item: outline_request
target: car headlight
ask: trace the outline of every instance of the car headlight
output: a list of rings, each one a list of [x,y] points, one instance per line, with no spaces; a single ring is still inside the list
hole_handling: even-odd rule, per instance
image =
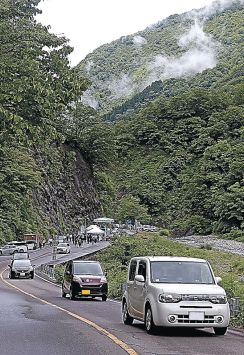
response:
[[[226,304],[227,302],[227,297],[224,295],[212,295],[209,297],[209,301],[215,304]]]
[[[73,281],[78,282],[82,281],[79,279],[81,278],[77,276],[73,276]]]
[[[174,293],[164,293],[159,295],[159,301],[163,303],[176,303],[181,301],[181,295]]]
[[[106,277],[104,276],[102,276],[100,282],[102,283],[106,283],[107,281]]]

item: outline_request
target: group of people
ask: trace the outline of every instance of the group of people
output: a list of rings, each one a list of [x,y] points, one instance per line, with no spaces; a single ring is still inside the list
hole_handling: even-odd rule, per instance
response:
[[[95,235],[86,234],[88,235],[86,237],[83,233],[83,235],[72,235],[71,239],[73,244],[77,247],[81,247],[86,241],[88,244],[93,243],[91,244],[96,243],[99,241],[99,237]]]
[[[100,240],[98,235],[93,235],[89,234],[85,235],[86,234],[79,235],[73,234],[71,235],[67,235],[65,239],[66,242],[71,242],[77,247],[81,247],[86,241],[89,245],[90,243],[92,244],[96,243]],[[53,246],[53,239],[51,238],[49,238],[48,243],[49,246]],[[43,242],[41,243],[39,243],[39,248],[40,248],[44,247],[45,243]]]

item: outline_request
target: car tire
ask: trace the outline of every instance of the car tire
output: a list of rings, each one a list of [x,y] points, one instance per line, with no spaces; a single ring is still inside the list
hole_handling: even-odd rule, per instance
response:
[[[156,328],[154,324],[152,311],[150,306],[149,305],[146,309],[145,318],[145,323],[144,321],[146,329],[146,330],[148,334],[154,334]]]
[[[2,255],[2,251],[0,251],[0,255]]]
[[[105,295],[102,295],[102,301],[104,301],[104,303],[107,299],[107,295],[103,294]]]
[[[227,331],[227,327],[220,327],[222,328],[218,327],[214,327],[214,331],[215,335],[219,336],[220,335],[225,335]]]
[[[12,272],[10,272],[9,278],[11,279],[15,279],[15,274]]]
[[[128,312],[127,304],[128,303],[124,302],[122,310],[122,320],[124,324],[128,325],[132,325],[134,319],[132,319],[134,318],[130,316]]]
[[[34,279],[34,273],[30,275],[32,276],[29,278]]]
[[[70,298],[71,300],[75,300],[76,298],[76,296],[74,292],[72,286],[70,289]]]

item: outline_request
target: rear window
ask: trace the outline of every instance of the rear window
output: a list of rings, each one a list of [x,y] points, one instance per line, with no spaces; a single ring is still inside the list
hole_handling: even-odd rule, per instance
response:
[[[14,255],[14,259],[19,259],[23,260],[24,259],[28,259],[29,257],[27,253],[15,253]]]
[[[96,263],[89,263],[86,262],[82,263],[74,263],[74,274],[85,275],[91,275],[102,276],[103,274],[102,268],[101,268],[100,264]]]

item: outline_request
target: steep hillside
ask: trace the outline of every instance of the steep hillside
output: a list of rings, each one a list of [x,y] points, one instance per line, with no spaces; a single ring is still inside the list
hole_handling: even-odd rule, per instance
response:
[[[244,228],[242,216],[244,196],[243,171],[244,153],[243,134],[244,115],[243,96],[243,85],[229,86],[228,94],[220,89],[195,89],[178,96],[171,98],[161,97],[149,104],[136,115],[132,115],[131,119],[119,121],[114,125],[119,158],[113,176],[117,189],[117,198],[114,204],[125,206],[129,196],[137,198],[142,206],[147,207],[150,217],[146,222],[152,221],[160,225],[174,230],[174,234],[197,233],[226,233],[231,232],[233,236],[241,236]],[[123,213],[126,218],[134,216],[134,211],[127,208]]]
[[[83,98],[84,102],[100,110],[106,114],[106,119],[111,120],[120,118],[122,114],[142,106],[149,101],[162,94],[167,96],[176,95],[194,87],[207,87],[223,85],[230,81],[235,82],[240,82],[242,73],[240,54],[242,50],[241,24],[243,16],[243,12],[240,1],[231,1],[220,7],[217,2],[212,7],[179,15],[171,16],[161,22],[133,35],[127,36],[99,48],[87,56],[78,67],[82,74],[88,77],[92,83],[91,87],[84,93]],[[181,79],[180,83],[172,78]]]
[[[67,40],[49,33],[48,29],[35,21],[35,15],[38,11],[38,0],[23,0],[19,1],[1,0],[0,5],[1,18],[0,27],[1,46],[0,57],[0,75],[1,79],[0,96],[0,244],[12,239],[22,238],[24,232],[36,232],[46,236],[55,234],[75,231],[77,233],[84,218],[92,219],[102,210],[95,189],[94,165],[97,164],[96,153],[99,149],[98,143],[95,152],[89,153],[95,145],[93,130],[99,126],[99,121],[91,127],[87,124],[87,130],[81,130],[69,116],[71,107],[74,107],[85,87],[85,81],[78,75],[77,71],[69,66],[68,55],[72,50],[67,44]]]

